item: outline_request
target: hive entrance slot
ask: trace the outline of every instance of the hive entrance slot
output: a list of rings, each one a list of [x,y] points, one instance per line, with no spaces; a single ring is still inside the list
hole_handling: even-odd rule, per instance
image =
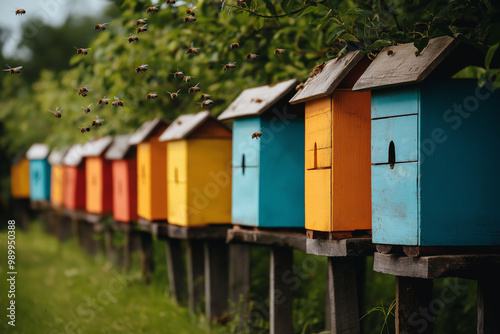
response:
[[[141,177],[143,180],[144,181],[146,177],[146,172],[145,167],[143,164],[141,167]]]
[[[242,158],[242,173],[244,176],[245,172],[245,156],[243,153]]]
[[[178,168],[175,168],[174,174],[175,182],[176,183],[180,182],[178,180]]]
[[[389,145],[388,156],[388,162],[391,170],[392,168],[393,170],[396,159],[395,154],[395,146],[393,141],[391,141]]]
[[[315,170],[317,167],[317,143],[314,143],[314,159],[313,164]]]

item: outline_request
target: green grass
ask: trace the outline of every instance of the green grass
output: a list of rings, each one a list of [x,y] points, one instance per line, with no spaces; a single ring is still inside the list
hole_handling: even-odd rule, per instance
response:
[[[102,255],[92,257],[83,252],[73,239],[64,243],[43,233],[38,224],[32,224],[29,234],[16,230],[16,264],[18,272],[16,286],[16,327],[8,326],[5,315],[7,306],[6,265],[6,256],[1,256],[0,271],[1,282],[0,299],[1,316],[0,333],[156,333],[204,333],[206,324],[203,319],[193,315],[184,307],[176,306],[167,295],[167,278],[157,277],[166,271],[160,265],[150,286],[146,286],[136,267],[130,273],[122,275],[120,270],[110,266]],[[6,231],[1,231],[0,236],[2,255],[6,255]]]

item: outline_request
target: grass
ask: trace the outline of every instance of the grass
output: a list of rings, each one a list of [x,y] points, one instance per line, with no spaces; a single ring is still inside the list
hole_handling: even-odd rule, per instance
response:
[[[119,269],[111,267],[103,256],[91,257],[84,253],[74,240],[63,243],[43,233],[38,224],[32,224],[29,234],[16,230],[16,264],[18,272],[16,286],[16,327],[7,325],[5,314],[7,305],[6,266],[6,256],[1,257],[0,271],[1,277],[0,307],[3,311],[0,324],[0,332],[5,333],[164,333],[205,333],[205,321],[193,315],[186,308],[175,305],[167,295],[167,279],[160,280],[155,276],[152,285],[146,286],[137,269],[133,269],[130,274],[123,275]],[[2,255],[6,255],[6,231],[1,231],[0,236]],[[158,270],[158,274],[166,271]]]

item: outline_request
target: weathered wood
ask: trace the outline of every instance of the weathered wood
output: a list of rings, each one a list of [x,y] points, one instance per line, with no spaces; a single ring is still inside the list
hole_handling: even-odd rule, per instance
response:
[[[388,254],[374,253],[374,271],[392,275],[399,276],[430,279],[444,277],[450,277],[477,278],[496,270],[500,270],[500,254],[494,254],[456,255],[429,256],[423,257],[403,257],[393,254]]]
[[[358,299],[358,290],[356,270],[356,261],[351,258],[338,258],[328,257],[328,273],[330,300],[330,313],[329,320],[332,322],[330,326],[332,333],[348,333],[360,334]]]
[[[82,248],[90,255],[94,255],[98,253],[102,250],[102,243],[94,238],[94,228],[93,224],[83,220],[78,220],[78,235],[79,235]]]
[[[187,239],[187,267],[188,289],[188,303],[189,309],[194,312],[202,311],[203,307],[202,299],[205,293],[204,286],[204,247],[202,241],[194,239]]]
[[[150,274],[154,271],[155,265],[154,267],[153,249],[153,245],[152,234],[145,232],[140,232],[141,244],[141,263],[142,273],[145,278],[145,283],[149,286],[151,278]]]
[[[213,138],[220,137],[230,137],[231,133],[230,129],[215,120],[211,115],[209,111],[205,110],[195,114],[184,114],[178,117],[165,131],[159,138],[160,141],[168,141],[185,139],[205,124],[209,124],[210,130],[205,134],[205,138],[209,136]]]
[[[440,247],[432,246],[404,246],[402,247],[404,254],[410,257],[426,256],[443,255],[478,254],[500,254],[500,246],[444,246]]]
[[[13,198],[11,201],[13,206],[14,218],[19,227],[25,232],[29,231],[30,215],[31,211],[29,198]]]
[[[256,230],[236,229],[233,228],[227,231],[227,237],[226,241],[229,243],[248,243],[278,247],[290,247],[306,253],[306,237],[304,234],[292,232],[277,232]]]
[[[393,246],[391,245],[377,244],[376,247],[377,252],[384,254],[388,254],[392,252]]]
[[[401,45],[387,47],[382,50],[353,87],[354,90],[364,90],[402,84],[416,83],[425,79],[455,48],[459,43],[460,39],[447,36],[440,37],[431,39],[427,45],[417,57],[415,53],[416,49],[412,42]],[[393,52],[391,54],[387,52],[390,48]]]
[[[113,144],[110,146],[105,155],[105,158],[111,160],[125,159],[126,155],[131,151],[131,146],[132,146],[129,142],[131,135],[119,135],[114,137]]]
[[[477,334],[495,334],[500,333],[500,290],[498,286],[499,282],[498,278],[500,272],[498,271],[491,272],[489,276],[482,277],[478,281],[477,318]]]
[[[322,256],[335,257],[365,256],[371,256],[375,252],[375,248],[370,238],[354,238],[350,239],[336,240],[312,239],[306,239],[306,253],[309,254]]]
[[[229,246],[229,297],[231,305],[230,313],[237,315],[239,322],[238,331],[243,331],[248,322],[250,282],[251,248],[249,245],[244,245],[234,244]]]
[[[103,155],[112,143],[114,138],[110,136],[106,136],[96,140],[92,140],[85,143],[82,148],[82,152],[84,157],[97,157]]]
[[[292,312],[293,306],[293,300],[292,285],[286,283],[283,278],[287,273],[292,271],[293,265],[293,252],[292,248],[286,247],[271,247],[270,266],[270,334],[287,334],[293,332],[293,316]]]
[[[233,226],[231,225],[213,225],[202,227],[187,227],[169,224],[168,225],[168,237],[176,239],[204,239],[202,240],[211,239],[226,239],[227,230]]]
[[[396,328],[396,334],[431,334],[433,331],[433,321],[435,321],[435,317],[427,313],[431,304],[432,298],[432,280],[402,277],[396,277]]]
[[[218,120],[225,120],[245,116],[255,116],[263,113],[293,90],[297,82],[295,79],[290,80],[278,83],[271,86],[262,86],[244,90],[229,106],[218,118]]]
[[[185,298],[186,287],[185,282],[185,269],[183,253],[181,241],[178,239],[166,239],[165,242],[166,250],[166,254],[168,277],[169,281],[170,293],[175,302],[179,303],[179,304],[184,302]]]
[[[132,145],[137,145],[146,141],[160,130],[168,125],[168,122],[159,118],[155,118],[154,120],[148,121],[142,124],[136,132],[130,137],[129,142]]]
[[[26,158],[29,160],[40,160],[45,159],[48,157],[50,150],[48,146],[44,144],[39,143],[35,143],[30,147],[26,153]]]
[[[71,237],[72,233],[72,228],[71,219],[65,215],[64,216],[61,212],[59,220],[58,233],[58,237],[60,241],[64,241],[69,239]]]
[[[227,321],[228,311],[228,280],[229,276],[228,263],[228,245],[222,240],[207,240],[204,244],[205,294],[205,310],[206,316],[209,321],[215,321],[223,323]]]

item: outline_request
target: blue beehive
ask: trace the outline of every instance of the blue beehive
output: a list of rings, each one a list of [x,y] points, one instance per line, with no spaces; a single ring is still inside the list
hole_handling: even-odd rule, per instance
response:
[[[31,201],[35,201],[50,200],[50,165],[48,161],[49,147],[43,144],[33,144],[27,152],[26,156],[29,161],[30,194]]]
[[[304,228],[304,112],[303,105],[293,106],[287,102],[294,95],[295,79],[272,85],[244,90],[218,118],[220,120],[234,119],[233,129],[232,160],[232,223],[237,224],[264,227],[289,227]],[[260,138],[251,138],[255,132],[263,134]]]
[[[497,206],[500,201],[500,175],[498,171],[500,132],[500,92],[493,93],[491,86],[477,87],[477,80],[451,79],[452,75],[464,66],[462,60],[468,61],[464,54],[470,55],[471,50],[463,51],[466,46],[460,43],[460,39],[446,36],[433,39],[417,57],[412,43],[391,47],[392,51],[383,50],[372,63],[354,86],[354,90],[372,89],[372,136],[371,151],[372,173],[372,214],[373,242],[379,244],[434,246],[469,245],[500,245],[500,211]]]

